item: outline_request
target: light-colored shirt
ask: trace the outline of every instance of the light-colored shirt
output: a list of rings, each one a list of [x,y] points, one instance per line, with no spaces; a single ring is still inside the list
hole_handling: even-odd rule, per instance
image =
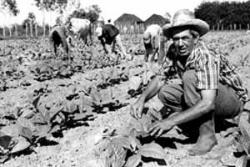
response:
[[[90,26],[91,22],[87,19],[73,18],[70,20],[71,26],[71,31],[73,31],[76,35],[80,30],[85,29],[83,30],[87,29],[88,30]]]

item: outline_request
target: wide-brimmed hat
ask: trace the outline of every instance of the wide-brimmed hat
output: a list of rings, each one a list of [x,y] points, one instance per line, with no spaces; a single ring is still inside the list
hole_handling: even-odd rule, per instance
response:
[[[147,44],[149,44],[151,41],[151,34],[148,32],[144,32],[143,37],[143,42]]]
[[[205,21],[195,18],[194,13],[187,9],[180,9],[182,10],[178,10],[174,15],[170,24],[169,23],[163,26],[163,32],[167,37],[171,37],[172,35],[173,30],[184,27],[190,27],[196,30],[200,35],[201,36],[205,34],[209,31],[209,26]]]

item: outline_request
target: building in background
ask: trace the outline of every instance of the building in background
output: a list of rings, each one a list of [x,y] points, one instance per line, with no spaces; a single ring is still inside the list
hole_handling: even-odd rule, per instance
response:
[[[114,24],[118,27],[122,34],[135,34],[143,32],[144,28],[144,24],[143,20],[136,16],[137,15],[125,13],[123,14],[114,21]]]

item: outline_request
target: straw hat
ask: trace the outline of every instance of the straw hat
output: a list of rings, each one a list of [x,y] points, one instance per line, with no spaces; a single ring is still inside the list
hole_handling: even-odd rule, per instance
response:
[[[167,24],[163,26],[163,32],[167,37],[171,37],[172,33],[173,30],[179,28],[189,26],[187,27],[191,27],[199,32],[200,36],[204,35],[205,34],[209,31],[209,26],[205,21],[198,19],[195,18],[194,13],[187,9],[180,9],[182,10],[178,10],[174,15],[170,24]]]

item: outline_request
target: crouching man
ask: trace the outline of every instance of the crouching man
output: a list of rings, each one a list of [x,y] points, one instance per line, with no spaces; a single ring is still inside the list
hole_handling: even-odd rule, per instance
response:
[[[172,19],[171,25],[163,28],[164,33],[167,37],[172,39],[173,43],[168,50],[167,56],[172,62],[170,67],[163,73],[167,76],[177,74],[181,82],[164,82],[162,75],[158,75],[151,81],[146,89],[135,103],[131,107],[131,115],[137,119],[141,118],[145,102],[157,94],[162,103],[173,112],[170,116],[154,123],[148,128],[150,135],[158,137],[172,129],[174,126],[186,124],[192,122],[196,123],[199,134],[197,142],[192,149],[189,150],[190,155],[201,155],[207,153],[218,143],[215,134],[215,118],[232,118],[238,115],[242,109],[244,104],[247,100],[247,90],[242,86],[242,82],[238,75],[223,55],[217,54],[206,46],[200,37],[209,32],[209,25],[204,21],[195,18],[193,13],[185,8],[176,12]]]

